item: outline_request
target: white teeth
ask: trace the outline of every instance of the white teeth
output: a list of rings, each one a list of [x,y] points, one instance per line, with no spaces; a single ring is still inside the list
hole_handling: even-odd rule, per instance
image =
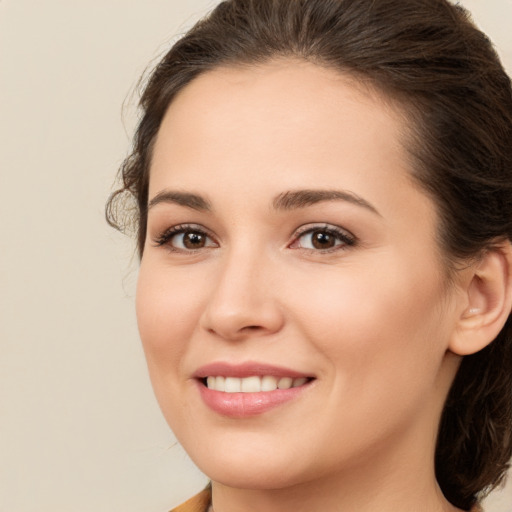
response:
[[[282,377],[278,382],[278,388],[281,389],[287,389],[291,388],[293,383],[293,379],[288,377]]]
[[[218,391],[225,391],[225,378],[221,376],[217,377],[213,377],[211,376],[207,378],[207,387],[210,389],[214,389]]]
[[[207,387],[210,389],[216,389],[216,377],[209,376],[206,381]]]
[[[233,377],[226,377],[225,382],[225,392],[231,393],[240,392],[241,390],[241,379]]]
[[[221,376],[217,376],[216,378],[215,376],[215,389],[219,391],[224,391],[226,390],[225,379],[226,381],[225,377]]]
[[[242,379],[241,380],[241,391],[244,392],[257,392],[261,391],[261,379],[256,376],[252,376],[254,377],[250,377]]]
[[[206,384],[209,389],[230,393],[236,393],[238,392],[249,393],[273,391],[277,389],[289,389],[293,387],[298,387],[303,385],[309,380],[303,377],[294,379],[290,377],[283,377],[279,379],[273,376],[252,376],[243,378],[216,376],[210,376],[206,378]]]
[[[294,379],[292,387],[298,387],[303,385],[307,382],[307,378],[303,377],[305,378],[302,378]]]
[[[277,378],[272,376],[263,376],[261,380],[261,391],[272,391],[276,389],[277,389]]]

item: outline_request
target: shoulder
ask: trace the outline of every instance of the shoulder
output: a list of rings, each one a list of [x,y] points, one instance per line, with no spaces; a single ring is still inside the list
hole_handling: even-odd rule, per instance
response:
[[[208,487],[181,505],[171,510],[170,512],[207,512],[209,506],[211,501],[211,492],[209,487]]]

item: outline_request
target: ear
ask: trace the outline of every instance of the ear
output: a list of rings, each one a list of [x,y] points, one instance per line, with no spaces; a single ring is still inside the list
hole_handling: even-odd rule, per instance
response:
[[[512,246],[509,240],[487,250],[478,262],[464,271],[464,306],[459,318],[457,327],[450,341],[449,349],[454,353],[462,356],[475,353],[482,349],[492,342],[499,334],[511,312],[512,306]]]

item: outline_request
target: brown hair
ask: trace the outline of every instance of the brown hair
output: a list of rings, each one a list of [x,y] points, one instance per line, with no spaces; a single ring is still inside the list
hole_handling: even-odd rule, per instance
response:
[[[167,108],[177,93],[201,73],[222,65],[253,64],[287,56],[308,60],[361,78],[399,102],[411,123],[407,148],[412,158],[413,176],[436,202],[440,215],[439,239],[450,269],[462,258],[475,257],[498,240],[512,240],[512,95],[510,81],[487,37],[475,27],[464,9],[445,0],[228,0],[221,3],[171,48],[152,73],[141,98],[142,117],[135,136],[133,151],[120,168],[122,186],[112,194],[107,205],[107,220],[118,229],[127,215],[137,226],[139,253],[142,257],[146,230],[149,172],[153,144]],[[445,496],[458,508],[469,509],[480,495],[502,481],[512,454],[512,321],[510,317],[496,340],[479,353],[464,357],[447,400],[441,420],[436,451],[436,476]],[[136,201],[136,209],[129,209],[122,199],[127,195]]]

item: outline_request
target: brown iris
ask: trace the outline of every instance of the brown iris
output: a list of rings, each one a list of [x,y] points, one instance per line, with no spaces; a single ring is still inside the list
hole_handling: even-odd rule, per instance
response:
[[[334,247],[336,243],[336,238],[331,234],[323,230],[313,231],[312,235],[312,245],[317,249],[328,249]]]
[[[206,236],[202,234],[197,232],[190,231],[184,233],[183,238],[183,245],[188,249],[199,249],[205,247],[206,243]]]

